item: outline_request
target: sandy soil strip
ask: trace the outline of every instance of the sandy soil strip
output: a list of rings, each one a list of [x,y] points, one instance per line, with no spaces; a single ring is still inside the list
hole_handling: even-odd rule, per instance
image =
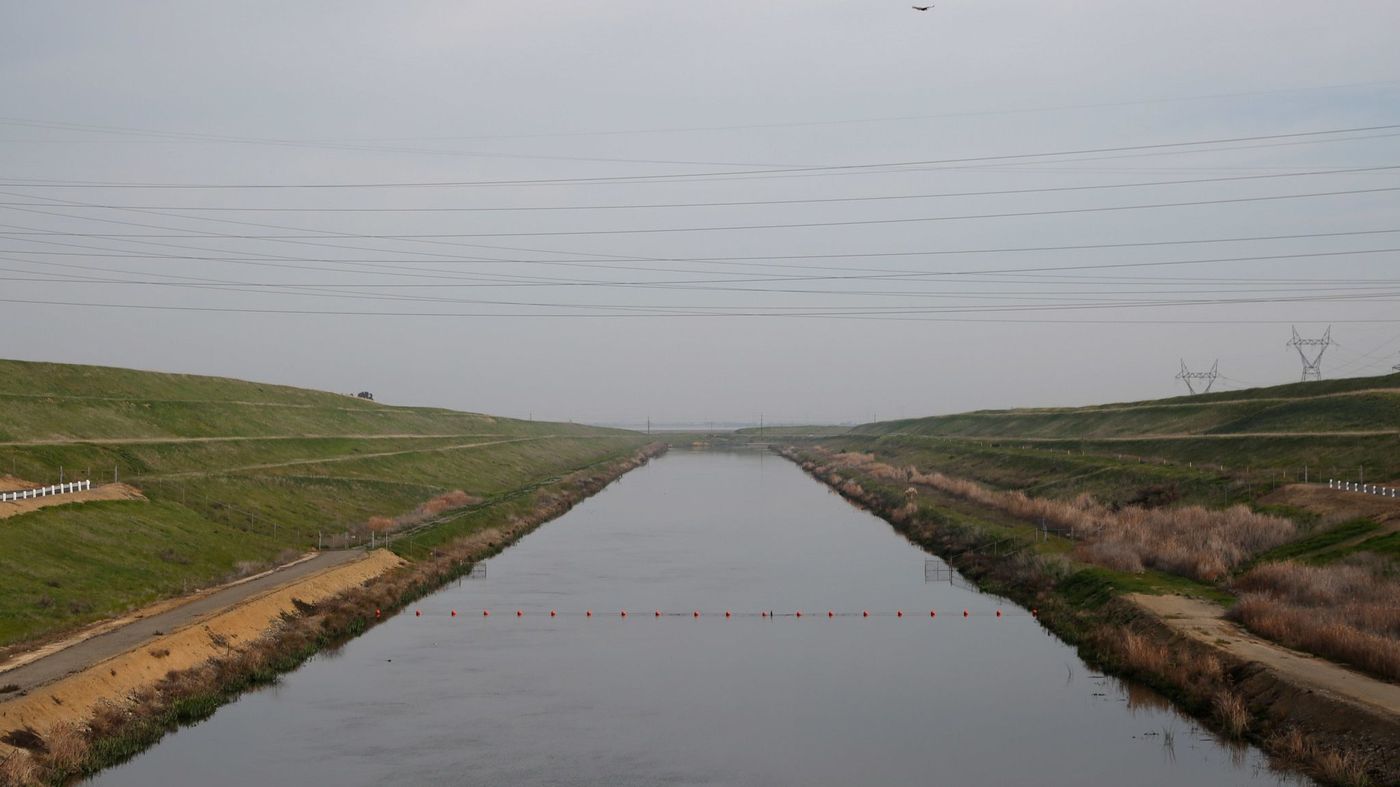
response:
[[[338,566],[255,597],[184,628],[160,636],[88,668],[0,704],[0,729],[31,727],[42,733],[59,722],[86,719],[103,701],[122,702],[139,688],[155,684],[170,671],[186,669],[257,639],[277,623],[283,613],[296,613],[293,598],[312,604],[341,593],[404,563],[400,558],[381,549],[352,563]],[[11,748],[0,743],[0,757],[9,752]],[[230,643],[225,647],[215,643],[216,636]]]
[[[326,553],[308,552],[295,560],[237,580],[194,591],[186,595],[154,602],[128,614],[94,623],[61,638],[35,646],[27,645],[31,649],[15,652],[17,648],[27,647],[22,643],[0,650],[0,676],[70,648],[142,620],[158,618],[188,604],[244,585],[263,583],[265,589],[277,582],[268,578],[316,559]],[[12,682],[11,680],[0,680],[0,684]],[[192,616],[185,623],[194,621],[196,617]],[[325,564],[329,566],[344,561]],[[179,624],[168,627],[178,628]]]
[[[1126,598],[1160,618],[1177,632],[1212,647],[1221,649],[1244,660],[1260,663],[1279,674],[1285,681],[1393,716],[1400,716],[1400,686],[1375,679],[1334,663],[1260,639],[1224,617],[1224,609],[1210,602],[1185,596],[1132,594]]]

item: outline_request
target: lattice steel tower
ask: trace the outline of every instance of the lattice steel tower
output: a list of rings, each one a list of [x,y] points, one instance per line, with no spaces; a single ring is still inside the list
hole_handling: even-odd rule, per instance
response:
[[[1192,395],[1208,393],[1218,377],[1218,358],[1214,363],[1210,370],[1206,372],[1191,372],[1182,358],[1180,372],[1175,378],[1184,381]],[[1204,382],[1204,387],[1198,391],[1197,382]]]
[[[1331,325],[1320,339],[1306,339],[1300,336],[1294,326],[1292,339],[1286,346],[1296,349],[1302,362],[1302,373],[1301,380],[1305,382],[1311,380],[1318,381],[1322,379],[1320,363],[1327,348],[1335,344],[1330,337]]]

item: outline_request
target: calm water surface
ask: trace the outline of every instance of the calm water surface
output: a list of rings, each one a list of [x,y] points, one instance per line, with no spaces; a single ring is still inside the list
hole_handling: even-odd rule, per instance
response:
[[[925,582],[925,555],[879,519],[853,508],[785,460],[757,454],[674,453],[642,468],[487,563],[486,578],[465,580],[420,602],[422,617],[402,613],[333,654],[318,657],[275,687],[247,695],[198,726],[180,731],[143,755],[92,780],[97,785],[403,784],[692,785],[1231,785],[1279,783],[1256,751],[1222,746],[1151,694],[1098,676],[1021,609],[948,582]],[[804,617],[757,618],[766,609]],[[828,620],[827,609],[853,614]]]

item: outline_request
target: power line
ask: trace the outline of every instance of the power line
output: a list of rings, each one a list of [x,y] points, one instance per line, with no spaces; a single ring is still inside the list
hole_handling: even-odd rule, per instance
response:
[[[1229,325],[1248,324],[1267,325],[1290,324],[1285,320],[1244,320],[1240,319],[1170,320],[1083,320],[930,318],[926,317],[886,317],[866,315],[808,313],[804,314],[779,314],[735,311],[710,313],[628,314],[573,314],[532,312],[520,313],[460,313],[412,311],[406,312],[285,309],[268,309],[244,307],[207,307],[58,301],[29,299],[0,299],[0,303],[165,311],[298,315],[303,316],[353,316],[451,318],[611,318],[640,317],[818,317],[836,319],[879,319],[922,322],[987,323],[1008,324],[1085,324],[1108,325]],[[1335,320],[1333,324],[1398,324],[1399,318]]]
[[[1400,129],[1400,123],[1310,131],[1123,146],[1071,149],[1066,150],[878,163],[770,168],[713,172],[650,175],[474,181],[424,181],[394,182],[267,184],[190,184],[36,181],[2,181],[1,187],[174,189],[310,189],[485,186],[645,181],[664,179],[668,181],[719,176],[752,175],[764,176],[797,173],[856,171],[979,162],[1005,161],[1090,154],[1172,149],[1286,139],[1304,139],[1376,131],[1392,131]]]
[[[494,259],[469,258],[458,255],[435,255],[425,252],[402,252],[410,254],[440,257],[441,262],[453,261],[477,264],[486,262],[552,264],[585,266],[600,261],[595,257],[661,262],[718,262],[735,263],[774,260],[897,258],[931,256],[1029,253],[1053,251],[1102,250],[1125,248],[1141,248],[1347,237],[1400,233],[1400,227],[1367,230],[1147,241],[1012,247],[994,247],[959,249],[936,249],[895,252],[848,252],[842,253],[733,256],[675,257],[658,256],[642,257],[625,257],[614,255],[594,255],[594,259],[541,260],[520,258]],[[119,254],[100,254],[19,250],[0,250],[15,253],[48,255],[91,256],[125,259],[171,259],[201,261],[243,261],[251,258],[223,256],[161,255],[141,253]],[[396,263],[404,260],[392,258],[349,260],[330,258],[282,257],[307,262],[330,262]],[[26,238],[24,242],[73,246],[77,244],[32,240]],[[1081,269],[1086,266],[1055,267],[1059,270]],[[1025,268],[1020,271],[1051,270],[1042,268]],[[82,247],[111,251],[110,247]],[[1119,264],[1095,267],[1124,267]],[[260,258],[275,258],[263,254]],[[9,236],[0,232],[0,238]]]
[[[508,134],[322,139],[275,139],[227,136],[129,127],[19,118],[0,118],[0,123],[15,125],[77,131],[126,135],[155,135],[217,141],[227,140],[242,141],[295,142],[318,144],[480,140],[661,134],[790,128],[912,121],[1051,112],[1081,109],[1094,109],[1201,101],[1303,92],[1392,86],[1400,84],[1400,80],[1380,80],[1376,81],[1206,94],[1201,95],[1073,104],[998,110],[966,111],[933,114],[779,122],[737,125],[551,132],[528,132]]]
[[[338,237],[375,240],[398,240],[494,237],[543,237],[653,234],[689,232],[709,232],[846,227],[1047,216],[1233,204],[1397,192],[1400,187],[1373,188],[1221,199],[1047,210],[886,219],[684,227],[541,231],[534,232],[439,233],[372,234],[337,233]],[[184,234],[147,234],[91,233],[52,231],[9,233],[9,235],[116,238],[223,238],[253,240],[278,240],[320,238],[326,235],[269,235],[201,234],[191,231]],[[24,212],[43,213],[29,208],[10,208]]]
[[[769,200],[540,206],[432,207],[261,207],[154,205],[132,205],[68,202],[67,206],[90,209],[160,211],[308,213],[419,213],[530,212],[738,207],[896,201],[943,198],[1017,195],[1219,183],[1378,172],[1400,170],[1400,164],[1379,166],[1251,175],[1125,183],[916,194]],[[0,207],[40,207],[53,206],[52,202],[0,202]]]

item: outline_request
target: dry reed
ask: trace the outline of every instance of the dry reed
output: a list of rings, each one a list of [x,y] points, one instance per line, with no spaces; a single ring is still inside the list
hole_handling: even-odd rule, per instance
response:
[[[1231,612],[1233,618],[1263,637],[1334,660],[1345,662],[1390,680],[1400,680],[1400,581],[1390,574],[1383,563],[1354,559],[1348,562],[1317,567],[1293,562],[1268,563],[1257,567],[1237,579],[1233,587],[1243,595]]]
[[[1152,568],[1205,581],[1216,581],[1252,557],[1296,537],[1296,526],[1287,519],[1255,513],[1243,505],[1217,511],[1194,505],[1170,508],[1110,507],[1085,494],[1070,500],[1032,497],[1019,491],[994,490],[975,482],[938,473],[924,473],[914,467],[898,468],[878,461],[871,453],[827,453],[825,464],[812,468],[818,475],[829,476],[839,469],[856,470],[876,479],[928,487],[1036,523],[1080,541],[1077,552],[1081,559],[1121,571],[1137,572]],[[847,490],[837,482],[843,494]]]

